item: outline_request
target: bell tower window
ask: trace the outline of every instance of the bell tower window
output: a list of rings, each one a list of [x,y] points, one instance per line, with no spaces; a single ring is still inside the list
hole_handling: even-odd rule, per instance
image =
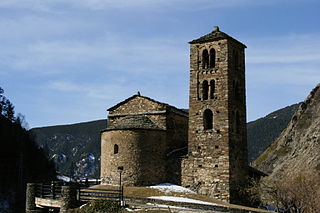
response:
[[[208,99],[208,95],[209,89],[208,81],[204,80],[202,84],[202,96],[203,100],[207,100]]]
[[[210,65],[209,63],[210,66],[208,67],[213,68],[215,67],[215,60],[216,56],[215,49],[212,48],[210,51]]]
[[[215,80],[211,80],[210,83],[210,99],[214,99],[215,89]]]
[[[208,50],[204,49],[206,50],[203,50],[202,55],[202,68],[204,69],[208,68],[209,62],[209,57]]]
[[[208,130],[213,128],[213,114],[211,110],[210,109],[206,109],[204,112],[203,117],[203,122],[204,130]]]

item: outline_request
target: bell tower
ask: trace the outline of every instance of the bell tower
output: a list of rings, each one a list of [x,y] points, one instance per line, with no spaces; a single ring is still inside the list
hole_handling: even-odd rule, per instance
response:
[[[245,86],[245,45],[223,32],[216,26],[212,32],[190,42],[190,82],[189,105],[188,153],[188,156],[183,159],[182,168],[182,185],[197,191],[201,194],[203,194],[233,203],[239,200],[238,192],[240,187],[246,183],[248,168],[246,132],[246,109]]]

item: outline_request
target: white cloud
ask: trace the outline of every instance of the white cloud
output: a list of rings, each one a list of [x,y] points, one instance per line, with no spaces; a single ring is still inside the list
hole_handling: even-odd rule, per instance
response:
[[[100,65],[100,68],[108,68],[109,72],[115,70],[130,71],[131,73],[148,71],[157,72],[156,69],[150,71],[151,67],[167,65],[166,66],[184,63],[184,57],[187,51],[175,43],[173,38],[165,39],[151,38],[147,39],[143,38],[126,38],[109,33],[105,37],[84,41],[70,40],[65,39],[61,40],[39,41],[35,41],[31,43],[13,47],[9,45],[3,48],[0,54],[0,63],[7,65],[20,70],[35,70],[35,74],[38,74],[37,70],[42,72],[44,68],[48,71],[57,70],[62,66],[70,66],[74,67],[84,65],[80,68],[88,68]],[[166,70],[161,70],[161,72],[166,72]],[[69,70],[71,73],[73,70]]]
[[[79,8],[97,10],[120,9],[146,9],[151,8],[169,7],[176,8],[177,10],[181,9],[196,10],[210,8],[233,7],[242,7],[250,5],[265,5],[279,3],[280,0],[273,0],[268,1],[258,0],[223,0],[225,1],[217,0],[152,0],[0,0],[0,7],[5,8],[25,8],[29,9],[49,12],[54,10],[63,9],[64,7]],[[285,2],[289,0],[281,0],[280,1]],[[294,0],[297,1],[303,1],[301,0]]]

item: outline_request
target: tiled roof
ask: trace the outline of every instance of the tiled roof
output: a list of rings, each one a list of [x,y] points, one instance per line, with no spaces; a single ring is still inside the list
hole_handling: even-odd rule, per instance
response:
[[[190,44],[201,43],[212,41],[216,41],[225,39],[229,39],[234,41],[240,44],[246,48],[246,46],[240,42],[223,32],[220,31],[218,26],[215,26],[214,30],[210,33],[203,36],[197,39],[193,40],[189,42]]]
[[[133,115],[131,116],[127,116],[122,119],[119,121],[109,125],[107,129],[108,130],[130,129],[147,129],[160,130],[161,128],[159,127],[145,115]]]

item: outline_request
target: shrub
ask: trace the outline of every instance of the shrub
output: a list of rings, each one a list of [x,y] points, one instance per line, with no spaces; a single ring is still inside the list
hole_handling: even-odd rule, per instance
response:
[[[118,202],[105,200],[95,200],[97,201],[92,201],[88,202],[86,206],[82,209],[84,213],[95,213],[112,212],[120,212],[121,210],[121,208]]]

